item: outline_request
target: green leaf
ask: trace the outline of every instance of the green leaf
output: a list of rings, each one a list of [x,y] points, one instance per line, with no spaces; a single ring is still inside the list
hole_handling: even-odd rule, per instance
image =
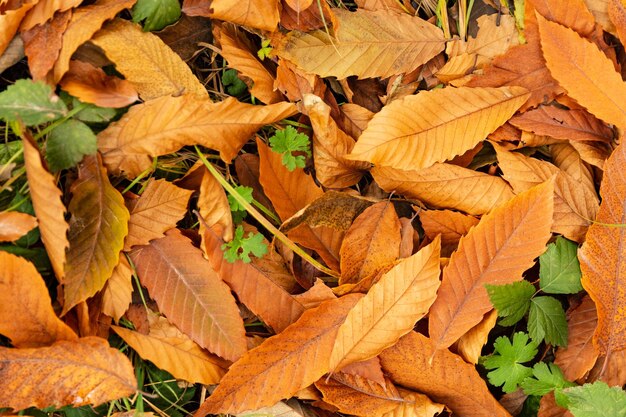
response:
[[[258,51],[257,53],[258,57],[262,60],[266,59],[265,58],[270,56],[273,49],[270,45],[270,39],[263,39],[262,42],[261,47]]]
[[[576,385],[566,380],[562,372],[558,366],[552,363],[539,362],[533,366],[533,377],[527,378],[520,384],[526,395],[533,395],[542,396],[547,394],[553,390],[559,388],[572,387]]]
[[[549,296],[543,296],[532,299],[528,321],[528,330],[531,337],[537,344],[544,340],[548,343],[558,346],[567,346],[567,339],[568,331],[565,313],[561,304],[557,299]]]
[[[618,387],[610,387],[605,383],[599,381],[592,384],[585,384],[581,386],[554,391],[557,404],[562,407],[566,408],[576,417],[622,417],[626,416],[626,392]]]
[[[224,252],[224,257],[228,262],[233,263],[238,260],[242,260],[245,264],[251,262],[249,255],[250,253],[259,258],[266,254],[268,250],[266,245],[263,241],[263,236],[259,233],[248,233],[248,236],[244,238],[244,231],[243,226],[239,225],[235,231],[233,239],[229,242],[222,245],[221,248]]]
[[[232,214],[233,222],[236,223],[240,223],[246,217],[247,213],[246,208],[239,204],[239,203],[231,194],[227,197]],[[238,186],[234,188],[237,193],[248,203],[253,203],[253,189],[250,187],[242,186]]]
[[[52,171],[58,171],[76,166],[82,159],[86,155],[91,155],[97,153],[97,140],[95,135],[87,125],[77,120],[70,119],[59,125],[52,130],[46,144],[46,158]]]
[[[105,123],[111,121],[117,114],[117,110],[113,108],[106,108],[95,106],[97,105],[83,103],[84,108],[74,115],[73,118],[87,123]],[[74,98],[73,104],[73,108],[74,108],[82,103]]]
[[[223,72],[222,78],[222,83],[227,89],[228,94],[232,96],[238,96],[244,93],[247,89],[247,85],[239,78],[236,70],[232,69],[228,69]]]
[[[303,155],[293,155],[292,152],[304,152],[309,157],[311,156],[310,143],[308,136],[302,133],[298,133],[296,129],[291,126],[287,126],[285,130],[277,130],[274,135],[269,138],[270,147],[271,147],[273,151],[283,155],[282,160],[283,165],[290,171],[296,170],[296,167],[304,168],[306,159]]]
[[[555,243],[550,244],[545,253],[540,256],[540,287],[544,292],[554,294],[572,294],[577,293],[583,289],[581,282],[581,271],[577,255],[578,246],[574,243],[562,237],[558,237]]]
[[[29,79],[22,79],[17,81],[0,94],[0,119],[4,119],[9,122],[21,121],[27,126],[37,125],[49,122],[62,117],[67,114],[67,108],[62,100],[54,94],[50,86],[40,81],[36,82]]]
[[[151,31],[160,30],[169,25],[175,22],[180,18],[181,12],[181,8],[178,0],[138,0],[133,7],[131,12],[133,22],[138,23],[145,19],[143,27],[143,31]]]
[[[511,326],[518,322],[526,313],[530,306],[530,300],[535,293],[535,289],[533,285],[527,281],[520,281],[509,284],[501,285],[485,285],[491,302],[497,310],[499,317],[505,317],[498,323],[503,326]]]
[[[524,379],[532,375],[532,369],[521,364],[533,359],[537,353],[537,344],[533,341],[529,341],[529,336],[522,332],[518,332],[513,335],[513,343],[505,336],[498,337],[494,343],[494,354],[482,358],[483,366],[487,369],[492,371],[487,374],[490,383],[495,386],[503,386],[503,391],[508,393],[513,392]]]

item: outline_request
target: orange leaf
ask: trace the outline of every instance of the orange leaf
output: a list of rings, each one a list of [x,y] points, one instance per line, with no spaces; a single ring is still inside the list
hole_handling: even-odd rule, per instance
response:
[[[608,14],[610,19],[614,24],[619,38],[622,44],[626,43],[626,6],[622,0],[608,0]]]
[[[34,6],[34,3],[22,4],[19,8],[12,10],[8,10],[4,13],[0,13],[0,55],[3,54],[8,47],[17,32],[21,22],[28,10]]]
[[[200,417],[210,413],[229,413],[233,414],[274,404],[281,399],[291,397],[298,391],[310,385],[330,370],[329,363],[331,353],[338,328],[345,319],[348,312],[361,296],[355,294],[322,303],[319,307],[306,311],[297,322],[288,327],[281,333],[264,341],[261,345],[245,354],[241,359],[233,364],[214,392],[200,407],[195,416]]]
[[[509,200],[514,195],[509,185],[501,178],[464,168],[454,165],[443,163],[418,171],[406,171],[388,167],[376,167],[371,170],[372,175],[379,186],[387,192],[394,191],[407,197],[417,199],[433,207],[456,209],[475,215],[480,215]]]
[[[132,300],[133,285],[132,284],[132,269],[125,255],[120,255],[119,263],[115,268],[102,291],[102,312],[111,317],[117,322],[123,314],[127,311]]]
[[[433,341],[418,333],[412,332],[405,336],[394,346],[382,352],[380,357],[383,368],[394,382],[408,388],[413,389],[426,395],[434,401],[444,404],[456,415],[460,417],[510,417],[509,413],[499,404],[489,391],[484,381],[472,365],[468,364],[460,357],[446,350],[439,350]]]
[[[57,83],[69,69],[71,57],[78,48],[82,44],[91,39],[94,34],[99,31],[105,21],[112,18],[121,11],[131,7],[135,4],[136,0],[98,0],[93,4],[78,8],[73,11],[72,18],[66,30],[63,35],[63,44],[57,61],[52,72],[49,76],[52,80],[53,84]]]
[[[212,174],[203,166],[200,168],[202,177],[199,189],[200,193],[197,202],[199,213],[204,220],[200,222],[199,229],[199,233],[202,239],[201,247],[207,254],[206,243],[206,234],[210,232],[205,228],[218,226],[222,228],[220,235],[227,241],[232,240],[233,234],[233,221],[229,203],[225,192],[223,188]]]
[[[228,360],[235,361],[246,351],[245,331],[239,311],[227,285],[223,283],[197,248],[175,228],[166,233],[164,238],[153,240],[150,245],[139,247],[130,254],[140,280],[157,303],[159,310],[167,316],[169,320],[201,346]]]
[[[178,221],[184,217],[187,209],[187,204],[192,192],[178,187],[163,179],[150,181],[137,201],[131,208],[128,226],[128,234],[124,243],[124,250],[128,251],[134,245],[146,245],[153,239],[163,237],[164,232],[175,227]]]
[[[401,234],[400,230],[401,226],[393,204],[389,202],[379,202],[365,209],[354,221],[346,233],[341,247],[340,254],[341,278],[339,284],[356,283],[392,264],[400,255]]]
[[[595,220],[604,224],[595,223],[590,226],[584,243],[578,254],[582,273],[582,285],[596,304],[598,315],[598,322],[593,341],[600,354],[609,354],[626,348],[626,287],[624,283],[626,276],[626,266],[623,262],[623,248],[626,243],[626,228],[620,226],[626,222],[626,179],[624,175],[626,168],[626,147],[622,144],[617,147],[606,163],[604,175],[600,190],[602,202]]]
[[[52,18],[56,12],[63,12],[77,6],[81,3],[81,0],[42,0],[35,2],[34,6],[28,13],[22,22],[20,30],[24,31],[45,23]]]
[[[449,256],[456,248],[461,237],[465,235],[474,226],[480,221],[477,218],[454,211],[448,210],[419,210],[418,214],[424,233],[429,239],[434,240],[437,235],[441,235],[442,247],[442,256]]]
[[[562,25],[568,27],[577,32],[584,37],[588,37],[594,32],[595,26],[595,21],[594,17],[585,4],[585,0],[569,0],[565,3],[560,0],[527,0],[537,12],[548,20]]]
[[[63,35],[71,19],[72,13],[69,9],[68,11],[56,14],[52,20],[42,25],[35,26],[27,31],[22,30],[20,35],[24,43],[24,52],[28,59],[28,64],[31,75],[34,80],[45,80],[46,76],[53,68],[58,58],[63,42]]]
[[[36,218],[28,214],[14,211],[8,212],[9,211],[0,212],[0,242],[15,241],[26,234],[38,225]]]
[[[71,214],[69,233],[70,247],[67,254],[66,274],[62,282],[64,286],[64,297],[63,314],[67,313],[72,307],[94,295],[103,288],[119,261],[119,255],[124,245],[124,239],[128,232],[129,213],[124,204],[123,196],[110,183],[99,154],[92,156],[86,156],[79,167],[78,178],[72,185],[71,190],[73,196],[68,208]]]
[[[3,268],[0,272],[0,334],[7,336],[16,348],[26,348],[47,346],[58,340],[76,340],[77,336],[70,328],[57,317],[53,309],[48,291],[43,279],[30,262],[4,251],[0,251],[0,264]]]
[[[66,210],[61,200],[62,192],[57,188],[55,179],[44,166],[37,146],[29,133],[25,130],[23,139],[24,155],[24,160],[31,199],[38,222],[42,240],[56,276],[58,280],[63,281],[65,273],[64,268],[66,257],[65,250],[70,245],[66,236],[69,227],[64,218]]]
[[[416,170],[429,167],[438,162],[442,162],[473,148],[489,134],[506,122],[529,97],[526,89],[517,87],[485,88],[449,88],[425,91],[393,101],[373,117],[350,154],[349,159],[365,160],[381,166],[389,166],[397,169]]]
[[[593,172],[589,165],[582,160],[581,156],[575,148],[568,143],[550,145],[549,148],[552,158],[554,164],[582,185],[582,186],[594,191],[595,195],[595,184]]]
[[[482,217],[479,223],[460,239],[458,250],[452,254],[449,263],[444,270],[442,283],[435,302],[429,312],[429,333],[435,346],[439,349],[448,347],[481,321],[484,315],[492,309],[484,284],[505,284],[521,280],[524,272],[532,266],[536,257],[543,253],[547,241],[551,235],[553,211],[553,181],[549,181],[521,194]]]
[[[58,408],[65,405],[80,406],[90,404],[96,406],[112,400],[133,395],[137,388],[133,367],[127,357],[118,350],[110,347],[106,340],[96,337],[87,337],[72,341],[60,341],[49,347],[21,349],[0,347],[0,361],[3,365],[0,369],[0,404],[18,410],[33,406],[39,408],[53,407]]]
[[[98,147],[108,168],[114,173],[124,172],[133,178],[152,166],[152,157],[169,154],[184,146],[197,144],[220,151],[221,158],[229,163],[249,139],[251,135],[263,126],[283,119],[296,113],[295,104],[285,102],[266,106],[258,106],[242,103],[231,97],[219,103],[196,99],[189,94],[177,97],[165,96],[134,106],[117,122],[113,123],[98,135]]]
[[[220,20],[236,23],[240,25],[270,31],[276,30],[279,18],[279,0],[184,0],[183,5],[183,12],[190,16],[204,16]]]
[[[433,417],[444,412],[445,406],[434,402],[425,395],[403,389],[399,389],[399,392],[404,401],[395,409],[383,415],[382,417]]]
[[[355,306],[348,314],[344,323],[340,326],[330,360],[331,369],[339,369],[348,364],[369,359],[396,343],[404,335],[411,331],[417,321],[424,317],[435,300],[440,283],[440,239],[436,238],[432,243],[410,257],[401,261],[381,278]]]
[[[609,123],[622,127],[626,127],[626,104],[615,98],[626,95],[626,87],[619,73],[615,71],[613,64],[594,44],[582,38],[571,29],[546,20],[542,16],[537,15],[543,53],[548,67],[552,75],[574,100],[586,108],[597,117]],[[596,75],[602,73],[602,78]]]
[[[462,336],[457,342],[455,351],[469,363],[477,364],[483,348],[488,340],[489,334],[496,324],[497,316],[497,310],[492,310],[484,316],[480,323],[475,326]]]
[[[70,64],[69,70],[64,76],[60,83],[63,90],[85,102],[94,104],[101,107],[119,108],[128,106],[138,100],[138,94],[132,84],[127,81],[117,77],[106,75],[103,70],[92,65],[81,61],[73,60]]]

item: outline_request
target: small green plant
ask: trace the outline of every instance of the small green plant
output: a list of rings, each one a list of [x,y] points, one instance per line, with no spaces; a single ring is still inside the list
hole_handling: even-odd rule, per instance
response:
[[[287,126],[284,130],[277,130],[274,135],[269,138],[270,147],[276,152],[282,154],[282,163],[290,172],[295,170],[298,167],[303,169],[306,164],[306,157],[302,155],[294,155],[293,152],[304,152],[308,158],[311,156],[310,143],[308,136],[302,133],[298,133],[296,129],[291,126]]]
[[[233,196],[229,194],[227,198],[229,203],[230,208],[234,224],[242,223],[240,222],[247,216],[247,212],[244,206],[241,205]],[[252,204],[254,199],[252,194],[254,190],[250,187],[242,186],[236,186],[235,190],[247,203]]]
[[[586,384],[569,388],[555,390],[555,398],[558,405],[567,409],[576,417],[621,417],[626,415],[626,392],[618,387],[609,387],[606,383],[598,381],[591,384]]]
[[[249,232],[246,238],[244,235],[244,229],[242,225],[238,225],[236,229],[233,239],[229,242],[223,244],[221,248],[224,252],[224,257],[228,262],[233,263],[239,259],[245,263],[250,263],[251,261],[249,254],[251,253],[257,257],[261,257],[266,254],[268,250],[267,246],[263,241],[263,236],[259,233],[255,233]]]
[[[538,344],[530,340],[528,334],[522,332],[518,332],[513,335],[512,342],[505,336],[498,337],[494,343],[494,354],[481,358],[483,366],[490,371],[487,375],[489,382],[495,386],[502,386],[503,391],[507,393],[512,392],[517,388],[520,383],[533,374],[533,370],[529,367],[522,364],[532,360],[536,356]]]
[[[222,78],[222,84],[226,87],[226,91],[232,96],[239,96],[246,92],[247,86],[238,76],[238,72],[233,69],[225,69]]]
[[[268,39],[263,39],[261,44],[261,48],[258,50],[257,54],[260,59],[263,60],[271,55],[272,49],[273,49],[270,45],[270,40]]]

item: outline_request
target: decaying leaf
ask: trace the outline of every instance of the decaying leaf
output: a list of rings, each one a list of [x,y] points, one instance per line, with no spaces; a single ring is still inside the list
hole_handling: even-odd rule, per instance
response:
[[[0,212],[0,242],[13,241],[18,239],[39,225],[36,218],[28,214],[14,211],[8,212],[9,211]]]

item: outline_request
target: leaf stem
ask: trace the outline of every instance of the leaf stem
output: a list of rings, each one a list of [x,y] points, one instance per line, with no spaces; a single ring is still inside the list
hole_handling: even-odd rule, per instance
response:
[[[209,171],[228,193],[243,207],[263,226],[280,241],[300,256],[318,270],[333,277],[338,278],[339,276],[337,273],[326,267],[314,259],[279,230],[268,220],[263,216],[235,190],[205,157],[198,147],[194,147],[200,159]]]

